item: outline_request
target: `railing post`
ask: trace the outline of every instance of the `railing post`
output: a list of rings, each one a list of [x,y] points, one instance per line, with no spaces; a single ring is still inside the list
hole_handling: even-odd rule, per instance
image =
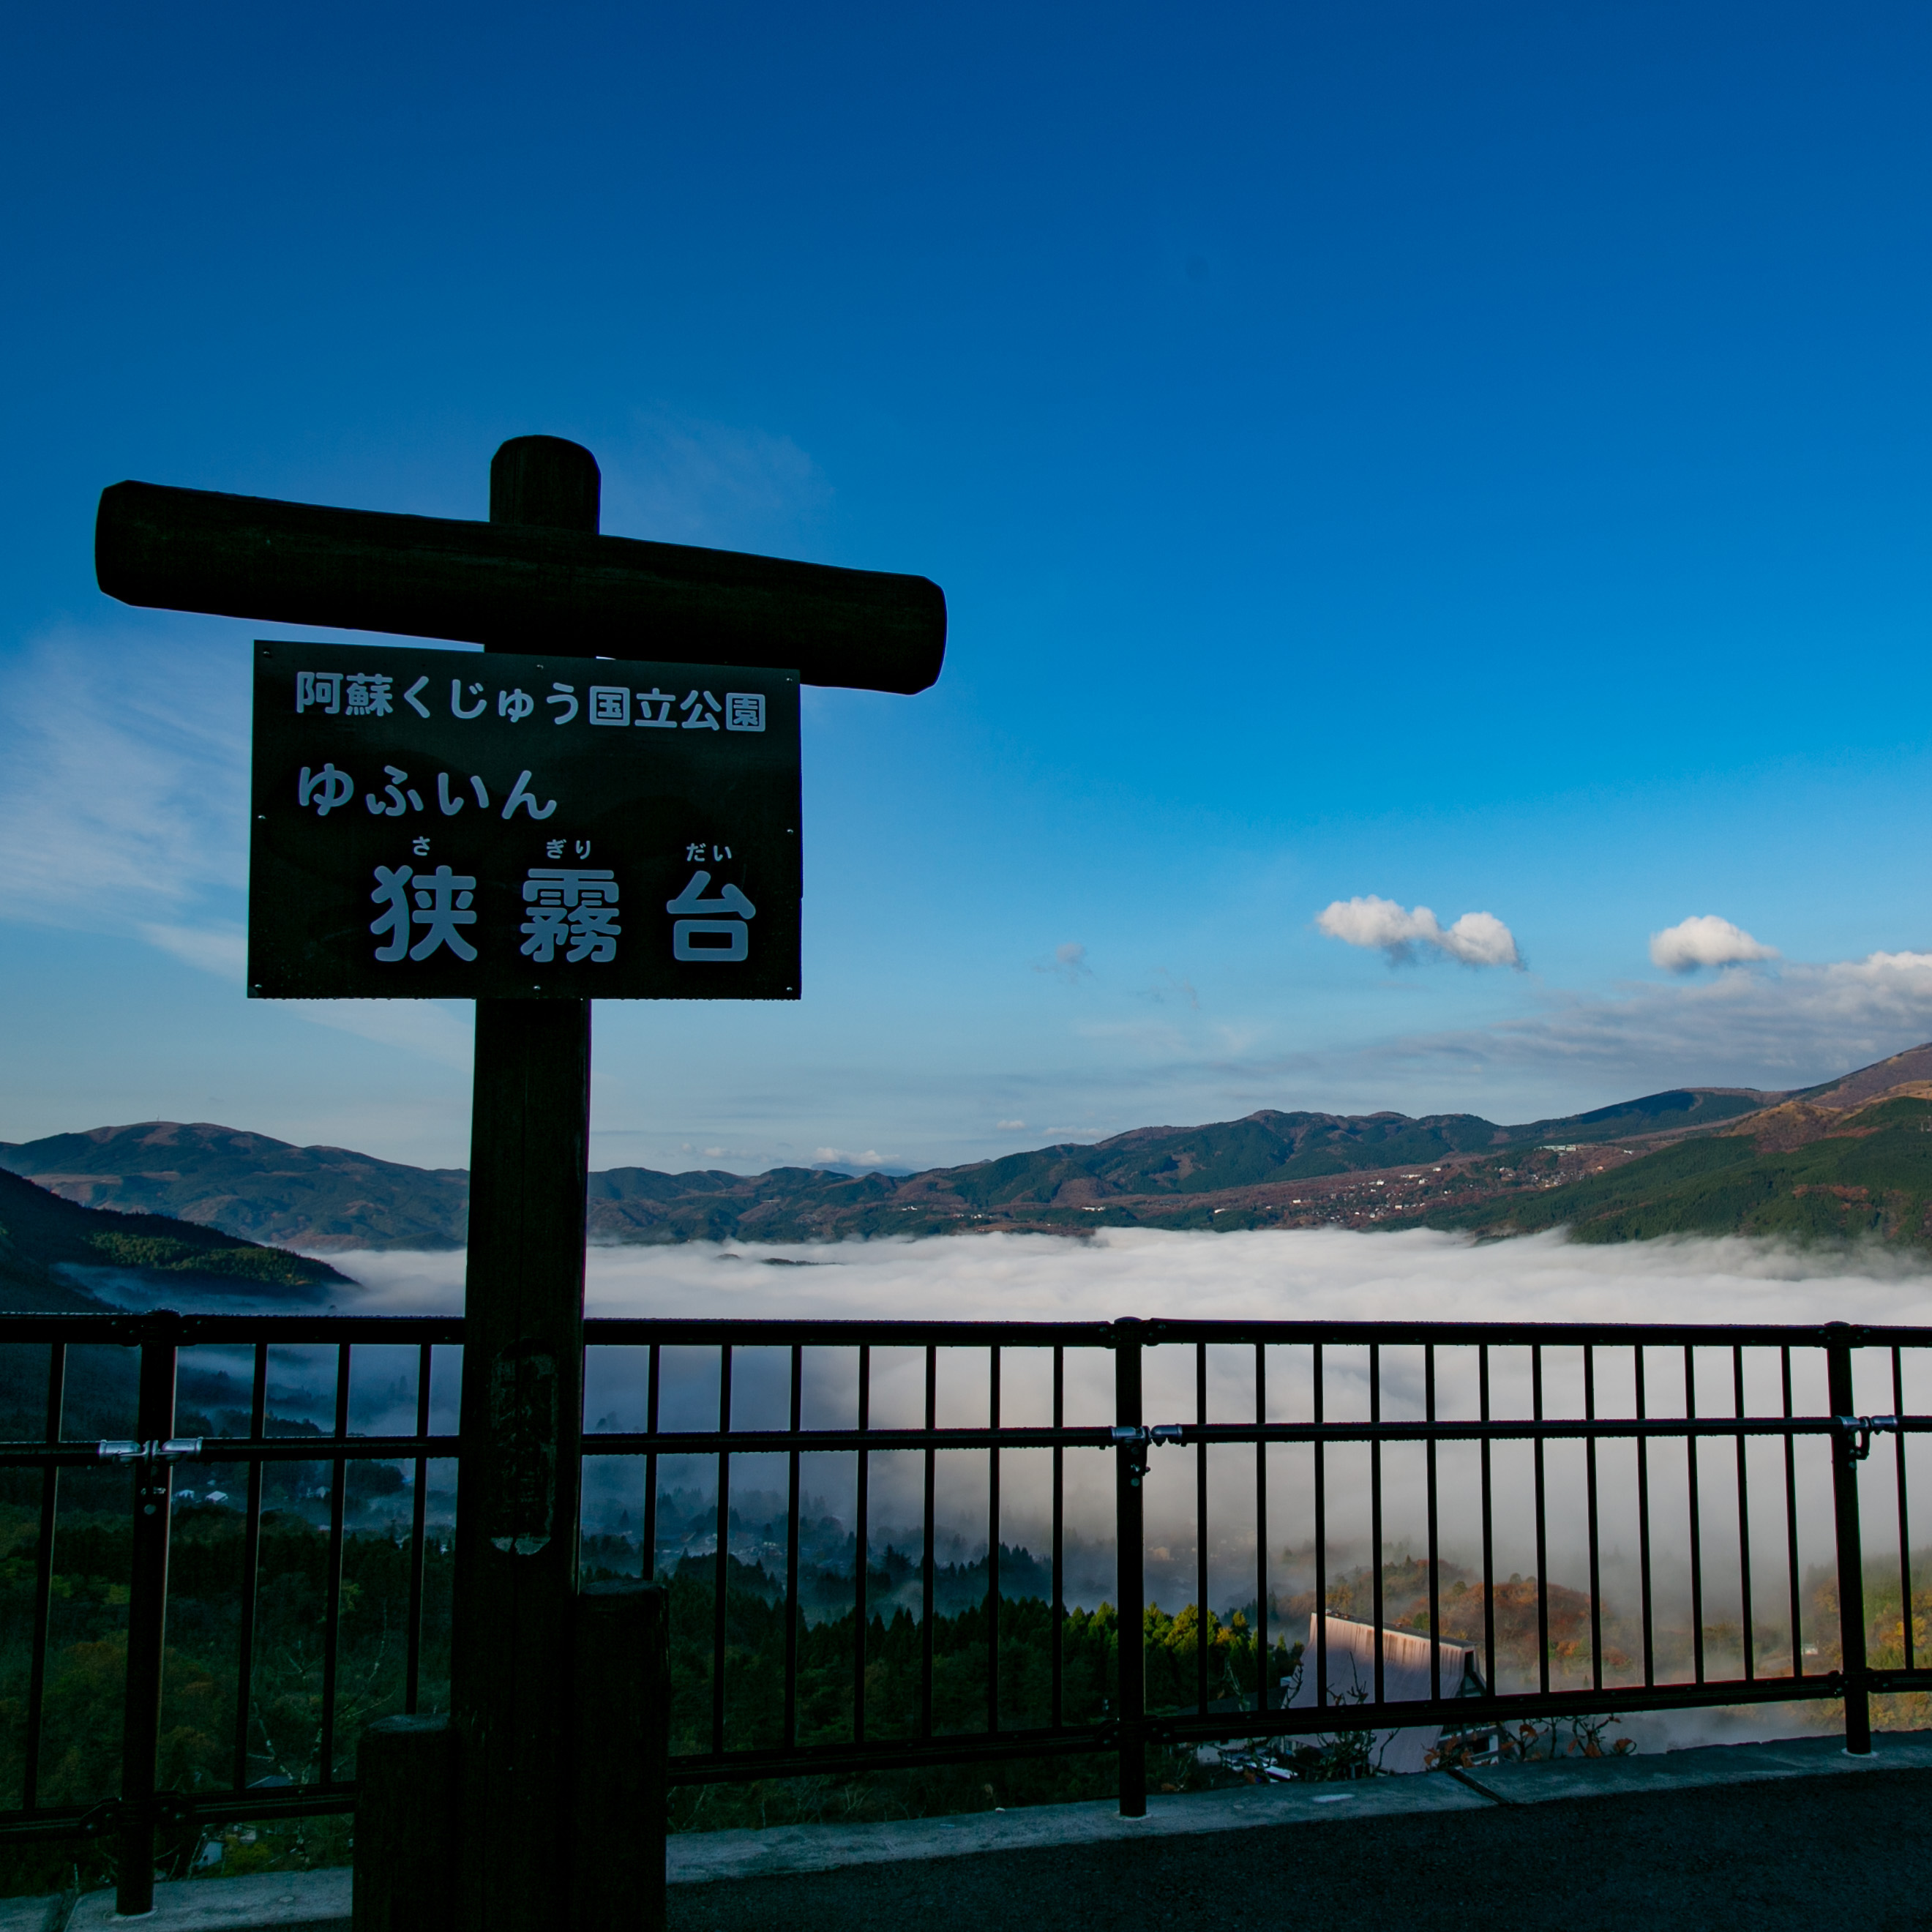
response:
[[[156,1756],[160,1717],[172,1482],[171,1465],[165,1457],[149,1454],[136,1460],[126,1664],[116,1911],[122,1916],[149,1913],[153,1909]],[[158,1446],[173,1435],[178,1317],[164,1310],[149,1318],[140,1345],[136,1434],[143,1444]]]
[[[1845,1750],[1848,1755],[1865,1756],[1871,1753],[1868,1698],[1860,1515],[1855,1436],[1842,1421],[1856,1414],[1851,1352],[1859,1332],[1846,1324],[1833,1323],[1826,1328],[1828,1400],[1834,1421],[1832,1446],[1841,1664],[1844,1686]]]
[[[1148,1454],[1143,1435],[1141,1322],[1126,1318],[1114,1322],[1118,1582],[1118,1609],[1117,1688],[1120,1816],[1136,1819],[1146,1814],[1143,1479]]]

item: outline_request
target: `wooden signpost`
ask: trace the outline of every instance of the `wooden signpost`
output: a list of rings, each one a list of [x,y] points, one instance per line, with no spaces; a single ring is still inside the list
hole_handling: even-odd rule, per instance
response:
[[[471,1178],[451,1693],[454,1738],[454,1920],[463,1932],[646,1922],[622,1908],[625,1887],[581,1875],[620,1846],[576,1846],[573,1820],[612,1816],[608,1768],[581,1761],[586,1711],[609,1714],[578,1679],[579,1652],[624,1642],[621,1608],[580,1598],[577,1573],[591,998],[797,998],[797,683],[915,692],[935,680],[944,654],[944,599],[930,581],[598,536],[600,476],[589,451],[553,437],[522,437],[496,452],[488,525],[321,508],[124,482],[103,492],[97,526],[97,575],[104,591],[135,604],[483,644],[487,654],[259,645],[248,980],[256,997],[476,998]]]

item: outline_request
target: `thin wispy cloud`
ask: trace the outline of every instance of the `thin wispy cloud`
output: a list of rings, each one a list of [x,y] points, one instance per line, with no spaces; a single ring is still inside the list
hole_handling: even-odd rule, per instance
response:
[[[472,1065],[474,1031],[471,1007],[467,1002],[339,999],[278,1002],[282,1010],[302,1020],[410,1052],[467,1072]]]
[[[1156,970],[1145,996],[1156,1004],[1165,1004],[1171,999],[1183,1001],[1193,1011],[1198,1012],[1202,1006],[1198,992],[1192,982],[1162,968]]]
[[[598,448],[603,478],[603,529],[614,533],[704,546],[788,550],[796,548],[831,505],[833,493],[828,478],[808,453],[784,434],[692,418],[652,415],[640,419],[630,439]]]
[[[1087,949],[1084,944],[1068,941],[1057,946],[1050,958],[1034,962],[1034,971],[1060,978],[1071,986],[1094,977],[1092,968],[1087,964]]]
[[[1352,1063],[1355,1082],[1384,1084],[1497,1074],[1568,1084],[1575,1094],[1688,1084],[1780,1088],[1802,1086],[1874,1061],[1932,1038],[1932,953],[1898,951],[1828,964],[1786,963],[1776,976],[1726,971],[1702,982],[1634,986],[1614,997],[1546,994],[1542,1012],[1473,1028],[1414,1034],[1300,1060],[1300,1070],[1333,1078]]]
[[[12,919],[95,932],[134,932],[152,922],[152,941],[182,955],[185,914],[207,892],[240,887],[246,879],[248,677],[245,661],[230,643],[70,628],[50,634],[0,668],[0,709],[8,718],[8,758],[0,763],[0,902]]]
[[[245,933],[241,928],[220,922],[202,926],[173,924],[151,921],[140,922],[136,929],[147,943],[194,967],[241,987],[245,985],[247,943]]]
[[[1334,902],[1316,916],[1316,926],[1324,933],[1352,946],[1382,952],[1392,964],[1406,964],[1431,953],[1473,967],[1521,968],[1523,964],[1515,938],[1507,926],[1488,912],[1466,912],[1445,928],[1430,908],[1419,905],[1411,910],[1390,900],[1370,895]]]
[[[8,758],[0,764],[0,906],[10,920],[94,934],[132,937],[239,990],[245,983],[246,933],[232,913],[247,878],[248,670],[231,637],[159,636],[74,627],[48,634],[0,670],[0,709],[8,718]],[[284,1002],[285,1010],[307,1022],[466,1070],[471,1063],[472,1027],[462,1003],[336,1000]]]
[[[1648,950],[1652,963],[1662,970],[1685,975],[1702,968],[1719,968],[1739,964],[1766,962],[1781,957],[1777,948],[1763,944],[1732,922],[1713,915],[1690,916],[1651,936]]]

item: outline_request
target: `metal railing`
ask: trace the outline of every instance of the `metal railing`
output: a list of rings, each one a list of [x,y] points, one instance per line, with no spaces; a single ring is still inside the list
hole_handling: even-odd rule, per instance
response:
[[[1144,1810],[1148,1748],[1443,1724],[1456,1727],[1801,1700],[1842,1700],[1847,1749],[1869,1750],[1871,1695],[1932,1687],[1916,1646],[1906,1443],[1932,1426],[1906,1400],[1932,1361],[1932,1329],[1563,1324],[1139,1322],[1050,1323],[590,1319],[586,1348],[613,1412],[584,1432],[584,1454],[640,1510],[637,1567],[683,1580],[710,1628],[678,1633],[692,1664],[670,1770],[674,1784],[730,1781],[1094,1752],[1116,1755],[1121,1810]],[[406,1570],[400,1672],[376,1700],[412,1712],[424,1697],[426,1567],[447,1552],[429,1513],[431,1466],[461,1461],[461,1439],[432,1426],[434,1375],[454,1376],[460,1318],[159,1315],[0,1316],[0,1351],[45,1351],[44,1422],[38,1438],[0,1442],[0,1468],[39,1474],[17,1801],[0,1814],[0,1836],[118,1832],[124,1860],[151,1862],[157,1828],[189,1819],[208,1826],[352,1809],[343,1760],[374,1705],[345,1716],[342,1680],[352,1468],[370,1462],[403,1471],[409,1514],[384,1531]],[[50,1730],[64,1475],[116,1464],[131,1470],[119,1789],[49,1801],[46,1768],[72,1742]],[[244,1472],[232,1637],[234,1682],[226,1780],[164,1790],[158,1772],[176,1476],[208,1465]],[[260,1642],[266,1480],[290,1462],[328,1468],[301,1519],[321,1554],[311,1776],[261,1780]],[[1105,1678],[1070,1689],[1070,1459],[1087,1456],[1074,1503],[1110,1516],[1114,1549]],[[1888,1433],[1898,1565],[1899,1658],[1871,1666],[1858,1483],[1876,1438]],[[1024,1598],[1002,1586],[1003,1523],[1025,1516],[1047,1544],[1046,1688],[1002,1682]],[[1383,1633],[1407,1624],[1478,1654],[1480,1695],[1399,1700],[1385,1694]],[[71,1439],[69,1379],[76,1349],[134,1351],[132,1436]],[[808,1483],[848,1472],[849,1607],[806,1602]],[[248,1367],[246,1432],[188,1438],[176,1428],[182,1351]],[[376,1435],[351,1428],[352,1366],[372,1347],[413,1351],[412,1427]],[[1147,1697],[1149,1562],[1194,1604],[1193,1639],[1154,1709]],[[334,1350],[322,1392],[329,1426],[278,1434],[277,1351]],[[782,1472],[783,1538],[734,1556],[734,1476],[749,1462]],[[966,1458],[983,1471],[984,1568],[940,1565],[937,1550],[960,1511],[940,1493]],[[890,1618],[903,1610],[916,1634],[910,1702],[875,1712],[868,1689]],[[1376,1631],[1372,1687],[1343,1697],[1330,1673],[1329,1616],[1345,1610]],[[711,1538],[666,1546],[664,1482],[708,1471]],[[918,1564],[880,1584],[878,1517],[897,1507]],[[824,1714],[823,1636],[849,1615],[850,1650],[832,1720]],[[1312,1640],[1298,1665],[1305,1702],[1282,1695],[1290,1603]],[[776,1652],[752,1657],[734,1625],[751,1606],[776,1620]],[[1147,1540],[1150,1496],[1159,1520],[1191,1529],[1192,1564]],[[1232,1693],[1215,1646],[1233,1628],[1251,1665]],[[960,1643],[970,1642],[978,1723],[957,1710]],[[946,1624],[941,1588],[979,1592],[977,1610]],[[1208,1612],[1214,1568],[1241,1616],[1220,1626]],[[1605,1575],[1634,1569],[1634,1610],[1616,1609]],[[1252,1583],[1231,1584],[1229,1564],[1252,1540]],[[1506,1546],[1526,1554],[1532,1572],[1500,1576]],[[1807,1490],[1822,1490],[1828,1449],[1829,1530]],[[1286,1516],[1307,1530],[1299,1551],[1281,1540]],[[589,1538],[607,1560],[631,1542]],[[1394,1583],[1390,1541],[1410,1546]],[[1688,1592],[1688,1624],[1662,1604]]]

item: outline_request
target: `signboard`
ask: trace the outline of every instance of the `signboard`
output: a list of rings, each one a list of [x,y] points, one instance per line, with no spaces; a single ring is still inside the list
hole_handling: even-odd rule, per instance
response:
[[[256,646],[248,988],[256,998],[798,998],[800,895],[799,676],[789,671],[423,649],[264,642]]]

